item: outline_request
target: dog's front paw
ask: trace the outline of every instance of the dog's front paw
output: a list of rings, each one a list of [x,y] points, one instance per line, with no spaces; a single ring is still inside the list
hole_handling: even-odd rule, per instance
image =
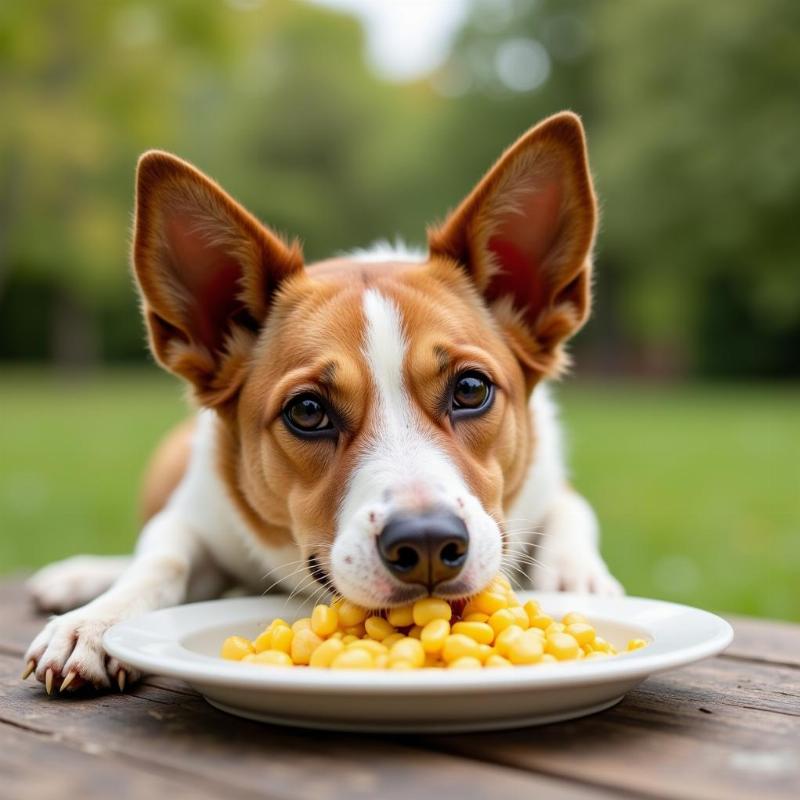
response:
[[[119,620],[115,615],[100,613],[88,606],[51,619],[31,644],[25,656],[24,678],[33,673],[50,695],[54,689],[71,691],[87,686],[102,690],[117,686],[120,691],[141,677],[139,673],[119,663],[116,659],[107,656],[102,645],[102,638],[106,630]]]
[[[582,593],[589,593],[607,596],[620,596],[624,594],[624,588],[610,573],[602,559],[595,552],[589,555],[576,553],[569,551],[550,551],[539,556],[540,562],[535,568],[533,574],[534,588],[546,591],[566,591]]]

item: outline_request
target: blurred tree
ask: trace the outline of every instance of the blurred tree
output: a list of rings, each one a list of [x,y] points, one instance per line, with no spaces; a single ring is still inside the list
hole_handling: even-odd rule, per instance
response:
[[[379,80],[363,62],[363,33],[356,19],[301,2],[107,0],[100,4],[85,0],[8,0],[0,5],[0,93],[4,114],[0,132],[0,358],[57,357],[78,363],[93,359],[143,357],[142,334],[126,264],[135,159],[144,148],[163,147],[188,158],[221,182],[267,223],[303,240],[309,260],[395,233],[422,243],[425,226],[459,201],[503,148],[537,119],[567,106],[584,115],[604,216],[599,242],[596,316],[577,344],[596,368],[672,372],[693,367],[707,373],[800,374],[800,287],[795,216],[800,198],[800,161],[793,157],[800,130],[796,75],[800,74],[800,6],[792,0],[765,0],[760,4],[708,1],[473,0],[469,17],[445,65],[428,79],[402,85]]]
[[[800,262],[796,218],[800,204],[800,161],[795,155],[800,136],[800,5],[792,0],[765,0],[759,3],[678,0],[634,4],[615,1],[593,5],[597,39],[603,44],[592,73],[598,110],[594,149],[606,204],[604,246],[608,262],[619,272],[626,331],[659,354],[671,350],[704,373],[800,374]]]

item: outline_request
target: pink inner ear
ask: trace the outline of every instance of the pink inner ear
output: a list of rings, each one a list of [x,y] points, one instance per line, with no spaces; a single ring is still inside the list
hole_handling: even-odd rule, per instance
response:
[[[241,305],[237,297],[242,270],[240,264],[226,252],[224,247],[211,243],[209,233],[197,229],[197,222],[187,215],[176,215],[167,221],[167,233],[178,281],[185,287],[189,295],[188,301],[191,318],[191,334],[213,351],[220,346],[229,327],[228,321]]]
[[[488,249],[494,254],[498,268],[486,291],[487,298],[491,301],[510,294],[519,310],[528,309],[531,314],[536,314],[547,301],[547,260],[559,234],[562,194],[560,182],[553,180],[523,196],[516,213],[506,213],[497,225],[488,243]]]

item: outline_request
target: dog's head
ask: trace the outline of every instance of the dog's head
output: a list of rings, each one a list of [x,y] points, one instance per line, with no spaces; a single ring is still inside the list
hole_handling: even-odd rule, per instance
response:
[[[421,260],[340,258],[305,267],[299,245],[285,243],[192,166],[163,152],[147,153],[139,163],[134,261],[153,352],[162,365],[191,382],[200,404],[216,409],[222,422],[221,468],[241,511],[264,537],[293,536],[312,574],[352,601],[372,608],[403,604],[430,592],[453,599],[475,593],[497,573],[503,549],[503,510],[520,489],[535,446],[535,424],[528,411],[528,396],[539,378],[556,374],[564,363],[563,342],[586,321],[590,297],[590,254],[597,216],[579,118],[565,113],[544,121],[514,144],[443,224],[429,230],[429,255]]]

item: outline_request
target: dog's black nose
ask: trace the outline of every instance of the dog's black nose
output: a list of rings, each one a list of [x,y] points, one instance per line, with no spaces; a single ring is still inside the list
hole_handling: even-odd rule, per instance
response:
[[[425,585],[431,592],[437,584],[454,577],[460,572],[467,558],[469,536],[465,523],[453,513],[441,511],[418,514],[398,514],[390,517],[378,538],[377,545],[382,560],[393,575],[404,582]]]

